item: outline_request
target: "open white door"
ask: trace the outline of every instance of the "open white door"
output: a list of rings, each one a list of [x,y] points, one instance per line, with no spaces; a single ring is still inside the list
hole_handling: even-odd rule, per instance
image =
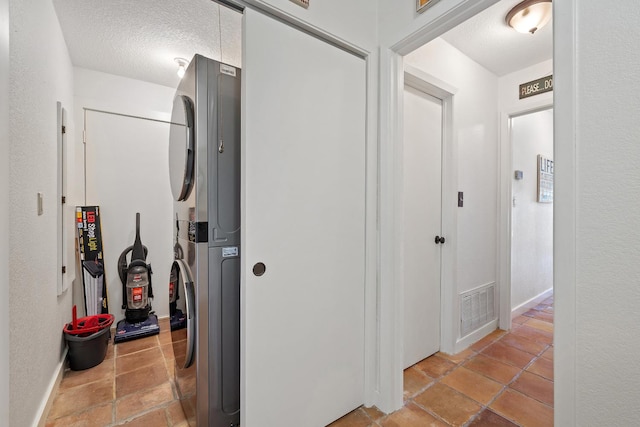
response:
[[[242,273],[242,405],[241,422],[244,427],[276,426],[323,426],[363,403],[364,371],[365,173],[365,147],[366,67],[363,59],[252,10],[245,9],[243,62],[242,231],[243,264]]]

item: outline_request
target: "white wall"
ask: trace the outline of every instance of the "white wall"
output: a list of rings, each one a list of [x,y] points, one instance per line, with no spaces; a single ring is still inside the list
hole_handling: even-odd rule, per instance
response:
[[[636,425],[640,416],[640,364],[636,361],[640,350],[640,311],[637,306],[640,299],[640,146],[638,142],[640,101],[636,90],[640,58],[636,44],[640,37],[637,21],[640,14],[640,3],[631,1],[610,3],[604,8],[595,0],[584,0],[577,2],[554,2],[555,127],[556,150],[555,155],[555,272],[556,354],[555,363],[556,381],[555,424],[565,426]]]
[[[439,0],[422,13],[416,13],[416,0],[378,0],[378,9],[379,41],[382,46],[390,47],[403,40],[409,39],[421,32],[426,25],[434,25],[438,27],[442,21],[454,16],[450,26],[443,31],[439,29],[439,33],[434,36],[438,36],[458,24],[499,0]],[[409,47],[414,50],[425,42],[416,40],[416,45]]]
[[[9,6],[8,0],[0,0],[0,200],[7,200],[9,196],[9,134],[8,130],[9,122]],[[4,202],[0,208],[0,264],[0,308],[1,318],[0,323],[7,325],[9,321],[9,241],[7,237],[9,233],[9,204]],[[9,425],[9,333],[8,328],[3,328],[0,332],[0,425]]]
[[[519,99],[519,86],[520,84],[553,74],[553,60],[550,59],[518,71],[506,75],[499,78],[499,85],[500,97],[499,99],[500,111],[507,114],[520,113],[524,111],[537,109],[542,106],[547,107],[552,105],[553,101],[553,91],[522,99]]]
[[[82,121],[77,119],[82,115],[82,108],[90,108],[167,121],[171,118],[172,99],[175,93],[175,88],[168,87],[83,68],[74,67],[74,91],[76,106],[76,119],[81,125]]]
[[[352,0],[348,1],[338,0],[310,0],[308,10],[288,0],[246,0],[247,4],[265,5],[279,13],[292,16],[326,33],[331,34],[349,43],[371,51],[375,50],[377,38],[377,6],[369,0]]]
[[[56,102],[60,101],[68,108],[73,105],[72,84],[73,71],[65,43],[52,5],[50,0],[24,1],[10,0],[10,107],[9,194],[8,201],[11,224],[9,235],[10,254],[9,261],[10,288],[9,292],[10,368],[10,426],[30,426],[39,416],[60,364],[64,345],[62,334],[62,326],[71,319],[71,293],[67,292],[58,297],[56,280],[58,269],[57,261],[56,212],[57,193]],[[36,209],[36,192],[44,193],[44,214],[38,217]],[[67,141],[72,143],[73,137],[69,135]],[[73,218],[67,218],[69,224],[73,224]]]
[[[504,329],[510,329],[512,316],[525,308],[524,306],[512,311],[518,305],[512,305],[511,290],[511,274],[512,256],[511,243],[512,230],[511,221],[512,208],[513,164],[513,155],[511,141],[510,118],[516,116],[553,107],[553,91],[519,100],[519,85],[548,75],[553,74],[553,60],[548,60],[514,72],[499,78],[500,140],[500,152],[501,164],[499,213],[500,217],[499,228],[499,251],[500,311],[500,321],[499,326]]]
[[[149,250],[147,261],[152,264],[154,292],[153,309],[159,317],[168,316],[168,293],[166,286],[173,257],[173,244],[172,197],[169,184],[168,157],[169,125],[164,123],[91,111],[86,111],[87,143],[87,205],[100,205],[109,303],[109,310],[118,320],[124,317],[121,283],[117,273],[117,258],[126,247],[133,244],[135,233],[135,212],[141,212],[141,239]],[[169,121],[175,89],[163,86],[81,68],[75,68],[75,113],[77,123],[83,123],[83,111],[87,108],[165,121]],[[83,305],[81,280],[74,291],[74,302],[79,306]],[[76,204],[81,205],[86,204],[82,188]],[[78,141],[76,149],[81,153],[83,148],[82,143]],[[81,141],[81,126],[78,126],[77,140]],[[99,156],[99,161],[94,163],[94,156]]]
[[[457,241],[456,294],[496,281],[497,223],[498,119],[498,80],[496,76],[473,61],[441,39],[436,39],[405,57],[405,63],[421,70],[457,89],[453,99],[453,138],[458,150],[458,191],[464,191],[464,207],[456,208],[457,220]]]
[[[553,288],[553,203],[537,203],[537,154],[553,160],[553,110],[545,110],[511,118],[511,139],[513,158],[511,175],[514,200],[512,206],[511,308],[512,310]],[[515,181],[513,171],[523,171],[523,179]]]

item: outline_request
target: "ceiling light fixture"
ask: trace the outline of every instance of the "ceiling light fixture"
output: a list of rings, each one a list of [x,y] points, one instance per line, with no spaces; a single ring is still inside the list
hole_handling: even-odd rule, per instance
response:
[[[549,22],[552,14],[552,0],[525,0],[510,10],[505,19],[506,23],[520,33],[529,33],[533,34]]]
[[[186,68],[190,62],[183,58],[174,58],[174,61],[178,64],[177,75],[181,78],[184,76]]]

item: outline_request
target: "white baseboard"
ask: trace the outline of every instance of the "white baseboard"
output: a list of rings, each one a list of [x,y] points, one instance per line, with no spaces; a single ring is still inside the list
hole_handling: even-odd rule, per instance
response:
[[[517,317],[521,315],[537,305],[544,300],[553,295],[553,288],[550,288],[542,293],[519,305],[511,310],[511,318],[512,320]]]
[[[33,423],[33,427],[44,427],[50,410],[57,393],[61,381],[63,376],[66,364],[66,358],[69,347],[65,347],[60,361],[55,370],[44,397],[38,409]]]
[[[456,343],[454,349],[454,355],[464,350],[490,333],[497,329],[499,320],[495,319],[469,334],[464,337],[460,338]]]

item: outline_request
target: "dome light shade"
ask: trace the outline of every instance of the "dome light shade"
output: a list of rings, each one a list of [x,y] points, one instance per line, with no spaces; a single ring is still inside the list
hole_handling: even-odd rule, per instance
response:
[[[175,58],[174,61],[178,64],[177,75],[181,78],[184,76],[186,68],[190,62],[183,58]]]
[[[506,23],[517,31],[523,33],[529,33],[533,34],[545,25],[551,20],[552,10],[552,0],[525,0],[514,7],[507,15],[505,19]]]

